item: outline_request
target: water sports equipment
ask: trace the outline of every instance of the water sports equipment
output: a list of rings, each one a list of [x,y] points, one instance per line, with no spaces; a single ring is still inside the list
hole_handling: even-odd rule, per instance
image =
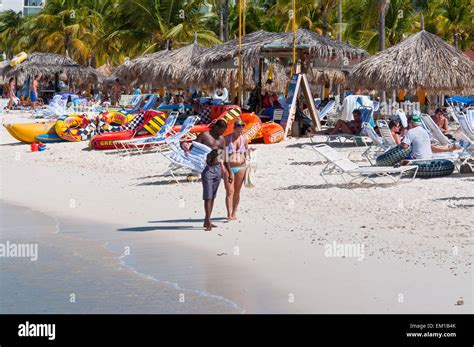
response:
[[[56,132],[62,139],[73,142],[81,141],[86,140],[95,133],[96,127],[94,123],[94,119],[89,118],[86,114],[70,114],[61,116],[56,122],[55,127]]]
[[[136,116],[132,114],[128,114],[118,111],[105,111],[100,115],[99,115],[97,119],[98,123],[97,130],[99,133],[106,132],[115,132],[123,130],[123,126],[132,121]]]
[[[257,137],[261,130],[262,124],[260,118],[254,113],[243,113],[239,116],[245,125],[243,130],[242,135],[247,141],[249,143],[255,138]],[[228,136],[233,132],[234,128],[234,124],[238,118],[234,118],[229,122],[228,127],[223,136]]]
[[[280,142],[284,139],[284,132],[285,132],[284,128],[280,125],[276,123],[270,122],[266,122],[268,123],[262,123],[261,135],[265,144],[272,144]]]
[[[393,166],[397,164],[407,157],[410,153],[410,148],[404,149],[399,145],[387,151],[376,158],[376,165],[379,166]]]
[[[27,59],[28,56],[26,52],[21,52],[19,53],[13,57],[9,64],[12,68],[14,68]]]
[[[111,149],[115,149],[114,141],[128,140],[134,138],[144,138],[153,136],[157,133],[166,120],[167,114],[159,111],[150,110],[145,112],[143,122],[138,126],[133,129],[124,130],[110,133],[94,135],[88,146],[92,149],[102,150]],[[205,121],[205,124],[200,124],[193,127],[191,131],[192,134],[197,135],[202,132],[210,130],[210,124],[218,119],[222,119],[228,123],[240,116],[240,108],[232,105],[224,106],[213,105],[209,109],[208,113],[202,116],[201,121]],[[173,127],[173,131],[178,132],[180,129],[180,125]],[[135,122],[134,118],[131,122]]]
[[[46,122],[26,123],[22,123],[4,124],[4,126],[9,133],[16,139],[21,142],[32,143],[36,141],[36,137],[40,135],[49,134],[55,134],[55,121],[51,122]]]
[[[228,98],[229,94],[227,89],[225,88],[219,88],[215,90],[212,95],[212,99],[219,99],[223,101],[226,101]]]
[[[45,134],[39,135],[35,137],[36,140],[45,143],[52,143],[63,142],[67,141],[65,140],[60,137],[56,133],[53,133],[49,134]]]
[[[104,133],[93,136],[89,144],[89,148],[98,150],[115,149],[114,141],[127,140],[133,138],[143,138],[150,137],[157,133],[166,120],[167,116],[164,112],[149,110],[136,116],[128,123],[123,127],[121,131]]]
[[[447,176],[453,173],[455,166],[453,162],[449,160],[443,159],[435,159],[431,160],[415,161],[409,165],[418,165],[418,171],[416,177],[421,178],[429,178],[442,177]]]

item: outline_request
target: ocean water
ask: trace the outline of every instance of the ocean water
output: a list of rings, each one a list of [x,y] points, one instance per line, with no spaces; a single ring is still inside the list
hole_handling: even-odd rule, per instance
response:
[[[99,225],[86,221],[54,218],[33,210],[0,202],[0,248],[4,251],[0,260],[0,313],[243,313],[244,309],[228,298],[208,292],[206,282],[220,274],[214,274],[207,257],[196,250],[190,250],[163,238],[151,244],[146,237],[137,237],[132,233],[119,233],[116,225]],[[22,257],[14,256],[12,249],[21,247],[32,251]],[[37,247],[36,260],[32,255],[35,247]]]

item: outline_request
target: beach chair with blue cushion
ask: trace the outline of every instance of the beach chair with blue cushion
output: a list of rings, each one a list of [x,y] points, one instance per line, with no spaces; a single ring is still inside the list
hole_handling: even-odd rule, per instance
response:
[[[350,184],[360,180],[360,184],[369,181],[374,184],[378,183],[375,179],[382,177],[390,178],[393,183],[398,183],[401,177],[408,173],[412,173],[412,180],[414,179],[418,170],[418,166],[382,167],[377,166],[361,167],[344,156],[333,148],[325,144],[311,146],[307,145],[303,146],[303,148],[308,149],[316,153],[323,164],[326,163],[320,174],[324,181],[329,184],[325,176],[334,175],[342,177],[343,181]],[[349,180],[345,178],[348,176]]]
[[[332,141],[338,141],[344,145],[349,141],[353,142],[357,146],[361,145],[366,147],[365,139],[367,136],[363,127],[361,133],[354,135],[342,133],[338,133],[329,135],[322,135],[326,137],[326,143],[328,144]],[[372,128],[376,126],[373,117],[373,108],[369,106],[361,106],[357,109],[361,112],[361,118],[362,124],[365,123],[369,124]]]
[[[170,174],[179,185],[179,182],[176,176],[179,170],[184,170],[191,171],[195,175],[202,173],[206,166],[207,155],[211,152],[211,148],[203,144],[197,142],[193,142],[192,146],[189,152],[187,153],[176,143],[173,144],[175,150],[162,154],[171,162],[168,170],[163,174],[165,175]]]
[[[146,138],[131,139],[114,141],[113,143],[116,149],[123,149],[129,154],[135,152],[139,154],[143,154],[145,148],[153,148],[155,143],[161,144],[172,131],[173,128],[179,115],[179,112],[171,112],[169,116],[167,117],[165,122],[160,129],[154,136]]]

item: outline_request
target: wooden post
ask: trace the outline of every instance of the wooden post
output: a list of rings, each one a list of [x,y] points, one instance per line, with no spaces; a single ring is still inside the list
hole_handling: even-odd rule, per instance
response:
[[[259,58],[258,71],[258,79],[256,91],[257,95],[256,94],[257,102],[256,109],[256,113],[259,113],[262,107],[262,96],[261,98],[262,90],[262,76],[264,59],[263,58]]]

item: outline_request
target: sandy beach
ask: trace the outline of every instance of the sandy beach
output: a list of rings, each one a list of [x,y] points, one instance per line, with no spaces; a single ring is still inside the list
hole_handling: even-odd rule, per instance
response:
[[[179,185],[169,176],[163,176],[169,163],[160,153],[129,156],[113,151],[89,151],[86,142],[49,144],[46,151],[31,153],[29,144],[20,144],[0,127],[1,192],[2,210],[10,211],[2,223],[1,241],[38,242],[39,258],[33,267],[27,260],[1,258],[2,280],[0,309],[2,313],[77,312],[97,312],[284,313],[473,313],[473,239],[474,175],[455,173],[449,177],[426,180],[404,180],[398,185],[348,187],[335,178],[334,184],[325,184],[319,174],[323,167],[314,153],[301,148],[309,139],[291,139],[275,145],[255,145],[258,165],[255,188],[243,190],[238,221],[225,222],[224,186],[220,186],[214,216],[218,228],[206,233],[202,227],[203,212],[201,184],[184,182]],[[354,245],[361,251],[354,257],[328,255],[328,246]],[[362,147],[338,147],[361,165],[370,165],[361,158]],[[31,121],[26,114],[10,113],[2,116],[3,123]],[[71,291],[88,298],[86,302],[80,300],[73,306],[61,301]],[[33,226],[24,219],[25,211],[35,214]],[[37,223],[42,226],[38,232],[34,232]],[[74,289],[64,287],[68,282]],[[64,277],[64,281],[50,280]]]

